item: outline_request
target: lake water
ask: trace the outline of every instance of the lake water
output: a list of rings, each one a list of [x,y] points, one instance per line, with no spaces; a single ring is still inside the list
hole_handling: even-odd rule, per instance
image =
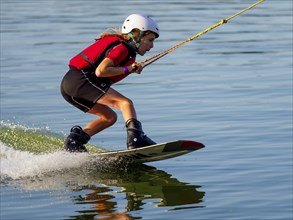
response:
[[[196,140],[204,143],[207,148],[173,159],[150,163],[135,169],[100,170],[96,167],[83,167],[84,156],[65,155],[61,152],[39,155],[15,150],[1,142],[1,220],[58,219],[155,219],[187,219],[210,220],[214,219],[249,220],[292,220],[292,34],[292,0],[266,1],[208,33],[178,49],[144,69],[142,75],[133,75],[113,87],[134,101],[139,117],[148,136],[158,142],[180,139]],[[250,5],[255,1],[212,0],[184,1],[117,1],[49,0],[45,1],[31,0],[1,0],[1,125],[20,126],[28,128],[35,128],[65,136],[73,124],[78,124],[82,126],[94,118],[75,109],[65,102],[59,92],[60,81],[67,70],[68,60],[88,45],[102,32],[110,27],[119,27],[128,14],[140,12],[150,15],[159,23],[161,34],[152,51],[136,60],[141,61],[178,43]],[[117,111],[119,118],[115,125],[92,138],[91,143],[109,150],[125,149],[126,132],[121,114]]]

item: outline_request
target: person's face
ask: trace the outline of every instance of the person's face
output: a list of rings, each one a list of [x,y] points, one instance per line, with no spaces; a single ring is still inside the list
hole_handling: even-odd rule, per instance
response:
[[[155,35],[154,33],[149,33],[151,34],[148,34],[142,37],[138,51],[138,55],[139,53],[142,57],[147,51],[150,51],[151,47],[152,49],[154,45]]]

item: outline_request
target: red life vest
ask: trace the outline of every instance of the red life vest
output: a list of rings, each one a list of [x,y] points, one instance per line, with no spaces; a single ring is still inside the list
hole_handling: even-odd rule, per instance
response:
[[[107,57],[113,61],[115,66],[119,66],[130,65],[134,63],[136,54],[135,50],[128,45],[126,41],[118,37],[114,36],[109,36],[99,39],[94,43],[85,49],[80,53],[72,58],[69,63],[69,66],[75,67],[75,68],[94,72],[103,59]],[[128,76],[130,74],[123,74],[116,76],[110,77],[106,77],[113,83],[117,82]]]

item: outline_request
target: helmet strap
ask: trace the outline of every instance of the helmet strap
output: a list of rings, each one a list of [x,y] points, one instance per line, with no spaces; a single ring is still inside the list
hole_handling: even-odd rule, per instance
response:
[[[143,33],[144,32],[140,31],[139,37],[137,42],[138,46],[139,47]]]
[[[136,42],[135,38],[132,33],[128,33],[128,36],[136,43],[132,45],[134,46],[136,51],[138,51],[140,44],[143,33],[144,32],[140,31],[139,37],[137,41]]]

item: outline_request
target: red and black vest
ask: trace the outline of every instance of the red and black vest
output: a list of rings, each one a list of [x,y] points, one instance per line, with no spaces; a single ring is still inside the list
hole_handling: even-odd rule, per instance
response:
[[[106,58],[110,51],[115,47],[122,44],[127,48],[128,53],[125,58],[116,66],[130,65],[135,62],[136,52],[130,45],[128,45],[126,41],[118,37],[114,36],[108,36],[103,38],[99,39],[94,43],[72,58],[69,63],[69,67],[74,67],[81,70],[94,73],[96,69],[105,57]],[[115,83],[121,80],[130,74],[124,74],[120,75],[111,77],[106,77],[112,82],[110,83]]]

